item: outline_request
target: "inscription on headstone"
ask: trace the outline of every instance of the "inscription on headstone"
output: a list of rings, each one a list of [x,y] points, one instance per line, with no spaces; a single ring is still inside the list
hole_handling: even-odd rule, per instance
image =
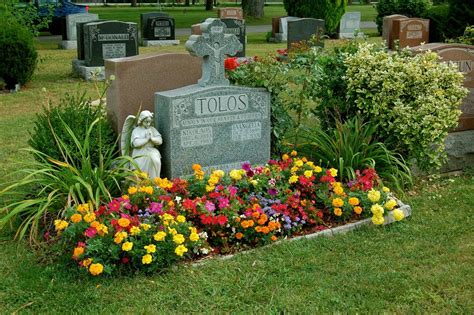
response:
[[[429,39],[429,19],[407,18],[409,19],[397,19],[393,20],[392,29],[392,33],[391,40],[394,41],[399,40],[399,48],[419,46],[422,43],[428,43]],[[392,48],[394,46],[392,43]]]
[[[85,65],[89,67],[94,66],[104,66],[104,59],[113,58],[118,58],[137,55],[138,53],[138,31],[136,23],[131,23],[115,21],[108,21],[104,22],[91,22],[84,25],[84,57]]]
[[[163,175],[170,178],[192,174],[192,165],[199,162],[205,170],[218,169],[228,170],[241,167],[242,163],[264,164],[270,157],[270,94],[264,89],[231,86],[223,74],[224,59],[226,54],[234,54],[241,47],[235,35],[225,34],[226,25],[217,19],[208,19],[201,27],[203,35],[192,35],[186,44],[187,49],[194,55],[204,57],[203,70],[204,75],[199,81],[199,85],[193,85],[170,91],[155,93],[156,125],[163,137],[163,145],[161,149],[163,166]]]
[[[98,19],[98,20],[83,22],[77,22],[76,25],[77,46],[77,54],[78,60],[84,60],[84,49],[85,51],[84,43],[84,39],[85,35],[84,31],[84,27],[87,23],[96,22],[107,21],[105,20]]]

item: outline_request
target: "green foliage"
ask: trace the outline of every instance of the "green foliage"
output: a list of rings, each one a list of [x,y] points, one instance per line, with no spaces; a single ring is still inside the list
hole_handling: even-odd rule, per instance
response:
[[[298,151],[312,160],[319,162],[324,167],[335,167],[342,181],[350,181],[356,179],[356,170],[362,171],[367,168],[374,168],[381,177],[388,183],[400,191],[405,187],[412,184],[411,174],[410,170],[406,165],[403,158],[398,154],[393,153],[377,138],[378,126],[371,123],[363,123],[359,117],[355,116],[343,123],[337,122],[336,127],[327,131],[317,127],[310,127],[306,129],[302,136],[305,141],[302,145],[298,147]]]
[[[434,167],[439,167],[445,159],[444,141],[449,129],[456,127],[460,113],[459,107],[467,92],[462,86],[463,76],[455,66],[442,63],[438,63],[437,54],[429,52],[412,56],[408,51],[390,54],[370,44],[360,45],[358,52],[352,55],[348,55],[345,62],[347,67],[345,79],[347,83],[347,96],[357,105],[353,112],[360,111],[365,120],[380,124],[379,133],[387,147],[399,153],[406,159],[410,160],[415,159],[418,166],[423,170],[428,170]]]
[[[19,83],[23,85],[30,80],[34,72],[37,62],[37,53],[34,46],[34,39],[31,33],[23,26],[11,20],[7,19],[0,15],[0,78],[3,78],[6,84],[7,88],[13,88],[15,84]]]
[[[471,25],[474,21],[474,1],[470,0],[449,0],[449,15],[448,26],[450,26],[446,28],[446,34],[448,38],[455,38],[461,36],[466,28]]]
[[[474,25],[466,27],[466,28],[463,35],[457,38],[456,42],[468,45],[474,45]]]
[[[325,20],[325,27],[328,34],[335,34],[341,18],[345,11],[347,4],[347,0],[284,0],[284,6],[289,16],[294,16],[321,19]]]
[[[106,114],[103,105],[95,106],[91,105],[91,100],[86,98],[85,94],[79,95],[80,94],[72,95],[67,93],[61,101],[59,106],[53,106],[50,101],[47,106],[43,108],[43,112],[37,114],[35,123],[31,137],[28,143],[34,149],[41,152],[54,160],[66,161],[66,151],[69,156],[67,162],[77,165],[82,159],[80,148],[76,144],[74,139],[68,134],[67,129],[70,129],[76,138],[82,143],[88,135],[91,146],[89,154],[90,162],[92,167],[96,167],[100,165],[102,156],[106,155],[106,152],[114,152],[116,145],[116,137],[109,122],[106,118]],[[89,136],[89,128],[92,122],[97,121],[96,126],[91,130]],[[35,155],[35,158],[42,160],[41,156]],[[61,142],[64,146],[59,146],[57,142]]]
[[[405,15],[409,17],[422,17],[429,8],[431,4],[429,0],[379,0],[376,5],[377,13],[376,22],[379,33],[381,34],[382,31],[383,17],[388,15],[397,14]]]
[[[51,22],[54,10],[53,6],[51,5],[48,6],[43,4],[41,7],[48,10],[48,14],[44,16],[40,16],[39,13],[38,8],[34,5],[33,0],[31,3],[27,3],[23,2],[20,4],[18,0],[5,0],[0,8],[0,12],[2,8],[5,14],[1,17],[8,23],[18,24],[25,27],[31,34],[35,37],[39,36],[40,30],[48,27],[49,22]]]
[[[441,42],[445,41],[446,37],[446,30],[450,28],[448,26],[449,12],[449,5],[440,5],[438,6],[433,6],[426,11],[423,18],[430,20],[429,31],[430,42]]]

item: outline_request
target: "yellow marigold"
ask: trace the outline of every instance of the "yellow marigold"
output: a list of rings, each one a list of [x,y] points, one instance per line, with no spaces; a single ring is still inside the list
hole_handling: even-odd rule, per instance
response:
[[[91,264],[89,268],[89,272],[94,276],[96,276],[102,273],[104,268],[103,269],[103,265],[99,263],[94,263],[96,264]]]
[[[342,209],[340,208],[334,208],[334,214],[337,216],[341,216],[342,214]]]
[[[255,186],[258,185],[258,180],[256,180],[254,179],[250,181],[251,184]]]
[[[384,217],[382,216],[373,216],[372,219],[372,223],[376,225],[380,225],[384,223]]]
[[[174,217],[168,213],[165,213],[162,217],[163,220],[166,221],[174,221]]]
[[[92,258],[86,258],[88,259],[84,259],[82,262],[82,266],[87,267],[89,267],[91,264],[93,260]]]
[[[342,207],[344,205],[344,201],[340,198],[335,198],[334,200],[333,198],[332,205],[335,207]]]
[[[87,204],[79,204],[77,207],[77,211],[81,213],[85,213],[89,212],[89,205]]]
[[[298,172],[299,168],[297,166],[293,166],[290,170],[291,173],[294,174],[297,172]]]
[[[174,201],[170,200],[168,203],[169,208],[170,207],[174,207],[175,205]]]
[[[67,221],[61,220],[55,220],[54,223],[56,232],[57,231],[61,231],[67,228],[69,224]]]
[[[148,254],[147,254],[143,256],[142,259],[142,264],[151,264],[152,260],[153,260],[152,255]]]
[[[96,221],[94,221],[90,223],[90,227],[94,228],[98,229],[97,228],[100,224],[100,222]]]
[[[211,192],[215,190],[215,186],[211,185],[206,185],[206,192]]]
[[[314,162],[310,161],[307,161],[306,164],[307,165],[311,167],[312,168],[314,168]]]
[[[393,210],[392,214],[395,220],[398,221],[402,220],[405,216],[403,211],[399,209],[394,209],[396,210]]]
[[[138,189],[135,187],[133,186],[128,188],[128,193],[129,195],[133,195],[137,193]]]
[[[371,208],[371,212],[372,212],[374,216],[381,216],[384,214],[384,210],[383,207],[378,204],[373,204]]]
[[[149,194],[149,195],[153,194],[154,189],[153,188],[152,186],[146,186],[145,189],[145,193]]]
[[[173,236],[173,242],[179,245],[180,244],[184,243],[185,239],[185,237],[181,234],[177,234]]]
[[[107,226],[103,224],[99,224],[96,229],[98,233],[100,236],[104,236],[104,235],[108,234],[108,228]]]
[[[181,215],[179,215],[176,217],[176,221],[179,223],[183,223],[187,221],[186,220],[185,216]]]
[[[131,226],[130,232],[132,236],[136,236],[136,235],[140,234],[141,230],[138,226],[133,226],[132,228]]]
[[[336,177],[338,173],[337,169],[332,168],[328,171],[330,171],[330,175],[333,177]]]
[[[389,199],[384,205],[385,208],[390,211],[391,210],[397,205],[397,204],[396,200],[392,199]]]
[[[127,233],[122,231],[123,232],[117,232],[114,236],[114,242],[117,244],[121,243],[127,236]]]
[[[196,233],[191,233],[189,237],[189,239],[193,242],[195,242],[199,240],[199,235]]]
[[[390,192],[390,188],[386,187],[383,187],[382,190],[386,193]]]
[[[119,221],[117,221],[119,225],[120,226],[124,228],[128,227],[130,224],[130,220],[126,218],[122,218],[124,217],[121,218],[117,220]]]
[[[166,178],[158,178],[158,177],[154,179],[155,184],[161,188],[164,189],[168,189],[172,188],[173,184],[173,183]]]
[[[294,157],[297,156],[297,151],[293,150],[292,150],[290,154],[290,155]]]
[[[151,227],[151,225],[144,223],[143,223],[139,225],[141,226],[139,227],[143,228],[144,231],[148,231]]]
[[[188,251],[188,250],[184,245],[180,245],[176,247],[175,251],[176,255],[181,257],[185,254],[184,253]]]
[[[174,235],[178,234],[177,230],[173,228],[168,228],[168,233],[174,236]]]
[[[358,198],[354,197],[350,197],[348,201],[350,205],[355,206],[359,205],[360,202]]]
[[[195,171],[194,175],[196,179],[201,180],[205,179],[204,178],[204,173],[205,175],[204,171],[200,170],[196,170],[198,171]]]
[[[353,209],[356,214],[360,215],[362,213],[363,209],[363,208],[359,206],[355,206]]]
[[[220,182],[218,181],[220,180],[219,176],[212,174],[211,175],[209,178],[208,183],[210,185],[216,186],[215,185]]]
[[[73,254],[73,258],[76,259],[80,257],[84,252],[85,251],[84,247],[77,247],[75,248],[74,249]]]
[[[240,170],[234,169],[230,171],[229,175],[231,178],[232,179],[238,181],[236,180],[241,180],[242,178],[242,172],[241,174]]]
[[[122,195],[121,199],[122,198],[124,200],[129,200],[129,196],[127,195]]]
[[[344,194],[344,190],[342,186],[335,186],[333,190],[335,194],[339,195],[343,195]]]
[[[144,246],[144,249],[146,249],[147,253],[155,253],[156,251],[156,245],[152,244]]]
[[[132,250],[133,246],[133,243],[131,242],[124,242],[122,245],[122,250],[124,251],[128,251]]]
[[[307,170],[304,172],[304,176],[307,178],[309,178],[313,176],[313,172],[311,170]]]
[[[70,217],[72,218],[70,218],[73,223],[78,223],[82,221],[82,217],[81,214],[77,213],[74,214]]]
[[[223,170],[216,170],[211,174],[215,175],[220,178],[224,177],[225,173]]]
[[[93,222],[96,218],[95,214],[92,212],[90,213],[89,213],[85,215],[84,216],[84,221],[88,223],[89,223]]]
[[[298,177],[297,175],[293,175],[289,178],[289,182],[290,184],[295,183],[298,181]]]
[[[282,156],[282,160],[285,161],[287,161],[289,159],[289,155],[287,154],[283,154]]]
[[[368,195],[367,195],[369,199],[372,203],[375,203],[379,201],[381,196],[380,191],[379,191],[372,189],[368,192]]]
[[[160,231],[153,235],[155,241],[164,241],[167,234],[165,233],[167,232]]]
[[[200,164],[193,164],[192,167],[193,171],[201,170],[202,168]]]
[[[188,229],[189,229],[191,233],[196,233],[197,235],[197,229],[194,227],[188,227]]]
[[[298,167],[302,167],[304,164],[304,162],[303,161],[298,159],[299,160],[295,160],[294,162],[294,165]]]
[[[316,173],[321,173],[322,172],[322,168],[320,166],[316,166],[313,168]]]

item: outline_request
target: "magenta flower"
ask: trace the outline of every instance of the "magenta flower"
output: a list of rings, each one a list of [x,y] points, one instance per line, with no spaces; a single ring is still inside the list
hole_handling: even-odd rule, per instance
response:
[[[242,169],[248,172],[251,171],[251,165],[248,163],[243,163],[242,165]]]
[[[149,211],[150,213],[154,213],[163,214],[162,207],[163,209],[163,205],[160,203],[155,202],[151,202]]]
[[[219,203],[218,205],[219,209],[223,209],[227,207],[228,205],[229,207],[229,199],[227,198],[221,197],[219,198],[218,199]]]
[[[215,210],[215,206],[214,203],[210,202],[211,201],[206,201],[205,206],[206,210],[210,211],[208,212],[212,212]]]
[[[234,197],[237,193],[238,189],[234,186],[229,186],[228,189],[231,197]]]
[[[117,199],[115,199],[111,201],[108,205],[109,210],[112,212],[118,212],[120,209],[121,204],[120,203]]]

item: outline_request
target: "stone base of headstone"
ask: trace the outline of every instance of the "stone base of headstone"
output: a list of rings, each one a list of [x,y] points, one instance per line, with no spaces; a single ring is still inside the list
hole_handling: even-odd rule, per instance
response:
[[[280,43],[285,42],[287,42],[287,38],[284,33],[276,33],[274,38],[274,42]]]
[[[468,167],[474,167],[474,129],[465,131],[449,133],[445,141],[445,145],[448,158],[448,162],[442,167],[441,172],[450,172],[464,169]]]
[[[354,33],[339,33],[339,39],[353,39],[357,38],[359,39],[363,39],[365,36],[363,32],[358,32],[356,37]]]
[[[143,40],[143,45],[144,47],[159,46],[169,46],[178,45],[180,44],[180,40]]]
[[[90,67],[85,65],[83,60],[80,60],[76,59],[72,61],[72,68],[74,73],[89,81],[104,81],[105,79],[105,68],[104,66],[100,67]]]
[[[474,130],[474,114],[464,114],[464,113],[460,116],[458,126],[452,131],[455,132],[470,130]]]
[[[68,50],[77,49],[77,40],[62,40],[60,44],[60,48],[63,49]]]

